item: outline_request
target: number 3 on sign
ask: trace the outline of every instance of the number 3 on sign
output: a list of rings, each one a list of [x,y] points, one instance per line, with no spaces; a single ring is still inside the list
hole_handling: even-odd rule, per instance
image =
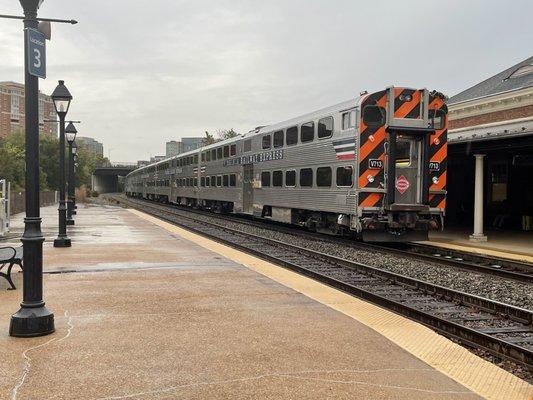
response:
[[[34,67],[39,68],[41,67],[41,53],[39,49],[35,48],[33,49],[34,53]]]

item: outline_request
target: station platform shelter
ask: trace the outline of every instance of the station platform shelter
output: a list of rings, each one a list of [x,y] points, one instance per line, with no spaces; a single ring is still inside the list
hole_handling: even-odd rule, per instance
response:
[[[69,228],[72,248],[54,248],[52,244],[57,232],[57,207],[43,207],[44,259],[44,294],[47,308],[55,313],[56,332],[49,336],[34,338],[11,338],[7,333],[11,314],[19,308],[22,290],[7,291],[0,280],[0,398],[19,399],[290,399],[430,399],[434,400],[531,399],[533,386],[422,325],[283,268],[182,229],[138,211],[111,206],[79,204],[76,225]],[[12,234],[23,233],[23,215],[14,218]],[[21,288],[21,274],[16,274],[15,284]]]
[[[497,231],[530,232],[533,245],[533,57],[529,58],[450,98],[448,103],[449,114],[447,192],[446,227],[451,230],[464,229],[470,232],[472,241],[483,241],[487,239],[486,231]],[[476,196],[479,200],[476,205]]]

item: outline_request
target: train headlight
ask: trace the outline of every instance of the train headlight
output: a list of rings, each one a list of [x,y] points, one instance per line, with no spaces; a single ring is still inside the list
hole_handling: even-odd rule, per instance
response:
[[[368,174],[367,179],[369,183],[373,183],[375,179],[374,176],[370,175],[369,176]]]
[[[433,183],[436,184],[439,182],[439,178],[436,176],[435,175],[432,179]]]

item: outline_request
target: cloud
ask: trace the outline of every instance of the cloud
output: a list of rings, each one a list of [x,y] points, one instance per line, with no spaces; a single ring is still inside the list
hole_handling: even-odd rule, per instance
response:
[[[328,1],[311,0],[271,1],[202,0],[192,1],[160,0],[93,0],[89,1],[45,0],[39,15],[80,20],[76,26],[54,24],[52,41],[47,46],[48,79],[41,82],[42,91],[51,92],[59,79],[64,79],[74,97],[69,117],[83,120],[79,134],[100,139],[116,161],[133,161],[164,152],[166,140],[202,135],[204,131],[231,127],[242,133],[256,126],[276,122],[354,97],[362,90],[377,90],[391,84],[433,88],[448,94],[453,94],[531,55],[529,41],[533,31],[529,20],[533,7],[527,0],[513,2],[512,24],[503,22],[503,16],[510,12],[508,2],[483,0],[434,2],[420,0],[359,2],[346,0]],[[0,36],[0,80],[22,80],[21,23],[3,21]],[[0,0],[0,10],[5,13],[21,13],[16,1]]]

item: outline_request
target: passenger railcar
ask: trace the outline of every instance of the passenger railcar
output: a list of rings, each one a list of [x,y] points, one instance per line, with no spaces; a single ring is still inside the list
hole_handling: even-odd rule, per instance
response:
[[[429,230],[443,227],[446,196],[447,112],[444,95],[434,91],[390,87],[385,90],[370,94],[280,123],[257,128],[243,135],[207,146],[138,169],[126,176],[125,189],[129,196],[205,208],[220,212],[247,214],[262,218],[304,226],[317,231],[336,234],[354,232],[365,241],[404,241],[425,239]]]

